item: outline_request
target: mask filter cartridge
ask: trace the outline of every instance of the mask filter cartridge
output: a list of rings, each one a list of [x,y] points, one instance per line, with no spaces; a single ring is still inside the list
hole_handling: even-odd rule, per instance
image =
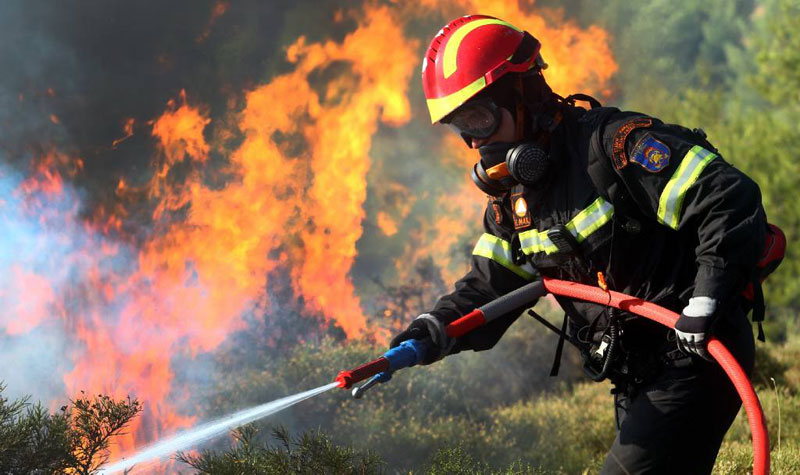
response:
[[[533,188],[540,188],[545,184],[551,172],[552,164],[550,158],[549,153],[535,143],[523,143],[508,151],[506,162],[509,173],[516,181],[525,186]]]

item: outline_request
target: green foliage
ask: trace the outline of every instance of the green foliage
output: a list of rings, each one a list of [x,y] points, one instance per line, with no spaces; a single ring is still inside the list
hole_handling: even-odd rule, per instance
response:
[[[789,389],[796,392],[800,387],[800,367],[797,363],[800,359],[800,338],[789,339],[789,340],[775,349],[772,353],[781,365],[786,368],[782,374],[783,380],[781,384],[785,385]]]
[[[108,460],[108,449],[110,438],[119,433],[141,409],[138,401],[129,399],[116,402],[107,396],[99,395],[92,398],[82,397],[72,402],[72,406],[64,406],[57,414],[51,414],[39,404],[31,405],[26,398],[12,402],[2,396],[4,387],[0,384],[0,474],[60,474],[64,473],[93,474]]]
[[[350,447],[335,445],[328,435],[319,432],[309,431],[296,438],[292,438],[288,431],[282,427],[274,429],[272,435],[278,444],[260,444],[257,439],[257,430],[252,426],[246,426],[234,432],[235,445],[225,452],[204,451],[198,455],[179,453],[176,459],[189,465],[202,473],[224,475],[254,474],[277,475],[293,474],[302,475],[337,474],[368,475],[381,473],[382,462],[376,455],[368,451],[362,452]]]
[[[774,104],[783,105],[797,109],[800,96],[800,77],[797,73],[800,69],[800,35],[797,30],[800,26],[800,4],[793,0],[767,0],[763,13],[764,17],[761,23],[761,30],[756,38],[757,59],[759,68],[757,76],[754,81],[764,95]]]
[[[535,469],[528,464],[523,464],[520,460],[514,463],[502,470],[495,470],[490,468],[487,464],[476,461],[470,452],[464,449],[463,445],[455,446],[457,447],[442,449],[436,452],[431,463],[425,472],[429,475],[502,475],[545,474],[549,472],[538,468]]]
[[[456,475],[482,474],[487,472],[488,467],[475,461],[469,452],[464,450],[463,445],[452,448],[441,449],[434,455],[432,463],[427,472],[430,475],[447,475],[449,474]]]
[[[735,68],[730,62],[731,51],[741,47],[744,35],[749,27],[747,20],[754,7],[754,0],[684,0],[678,4],[669,0],[653,0],[646,2],[631,2],[623,0],[612,0],[599,3],[592,0],[572,0],[565,2],[560,0],[541,2],[552,7],[564,7],[567,15],[577,17],[584,26],[597,25],[607,29],[611,35],[612,49],[619,68],[614,81],[618,96],[616,105],[660,116],[662,106],[673,102],[675,94],[691,88],[730,83],[736,78]],[[545,57],[547,45],[543,45]]]
[[[534,401],[519,402],[510,407],[500,408],[494,412],[494,430],[491,440],[502,449],[493,449],[503,455],[495,458],[497,464],[508,464],[520,459],[544,470],[563,473],[580,473],[588,468],[592,472],[598,470],[605,454],[614,437],[614,424],[613,407],[608,384],[581,383],[571,391],[544,397]]]
[[[751,379],[752,383],[759,389],[766,388],[770,388],[775,384],[786,385],[786,372],[790,369],[791,365],[782,358],[771,351],[764,345],[756,345],[756,356],[755,365]]]
[[[39,404],[30,405],[27,398],[15,401],[10,401],[1,395],[4,387],[0,384],[0,473],[20,474],[35,473],[60,473],[71,465],[69,427],[69,418],[65,411],[51,415]]]

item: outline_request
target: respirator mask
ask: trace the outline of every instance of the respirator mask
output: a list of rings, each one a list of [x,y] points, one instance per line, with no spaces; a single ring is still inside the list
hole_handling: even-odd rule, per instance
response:
[[[548,152],[535,142],[498,142],[478,147],[481,159],[473,168],[471,175],[473,182],[484,192],[492,196],[501,196],[518,184],[535,189],[543,187],[548,181],[552,168],[552,162]],[[442,121],[462,137],[469,145],[472,138],[485,139],[496,133],[501,121],[501,113],[499,108],[491,98],[486,97],[471,101],[458,109]]]

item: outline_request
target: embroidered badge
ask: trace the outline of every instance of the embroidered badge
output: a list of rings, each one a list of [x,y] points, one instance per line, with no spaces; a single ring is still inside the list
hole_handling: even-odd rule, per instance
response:
[[[638,128],[644,128],[652,126],[652,119],[640,117],[627,122],[618,128],[614,135],[612,147],[612,157],[614,165],[617,170],[621,169],[628,165],[628,158],[625,151],[625,143],[628,136],[632,131]]]
[[[655,173],[659,172],[665,168],[669,163],[671,152],[668,146],[664,143],[656,139],[649,134],[644,135],[635,146],[631,157],[631,161],[636,162],[650,172]]]
[[[531,218],[527,203],[525,199],[522,195],[522,193],[516,193],[511,195],[511,202],[513,210],[513,216],[515,229],[520,229],[531,225]]]

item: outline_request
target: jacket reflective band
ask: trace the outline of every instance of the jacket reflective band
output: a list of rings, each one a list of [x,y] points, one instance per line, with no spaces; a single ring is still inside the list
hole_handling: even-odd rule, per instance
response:
[[[511,247],[508,242],[490,234],[484,233],[479,240],[473,251],[473,255],[487,258],[499,264],[523,278],[529,280],[533,280],[535,276],[533,268],[529,263],[522,266],[514,265],[511,251]]]
[[[583,241],[609,221],[613,215],[614,207],[599,196],[594,202],[571,219],[566,225],[566,227],[579,243]],[[530,254],[538,252],[544,252],[547,254],[552,254],[558,252],[558,247],[547,237],[547,230],[543,231],[533,229],[519,234],[522,250],[526,254]]]
[[[678,228],[682,205],[686,192],[695,182],[702,171],[717,155],[699,146],[694,146],[683,158],[680,165],[668,182],[660,196],[657,217],[658,221],[674,229]]]

